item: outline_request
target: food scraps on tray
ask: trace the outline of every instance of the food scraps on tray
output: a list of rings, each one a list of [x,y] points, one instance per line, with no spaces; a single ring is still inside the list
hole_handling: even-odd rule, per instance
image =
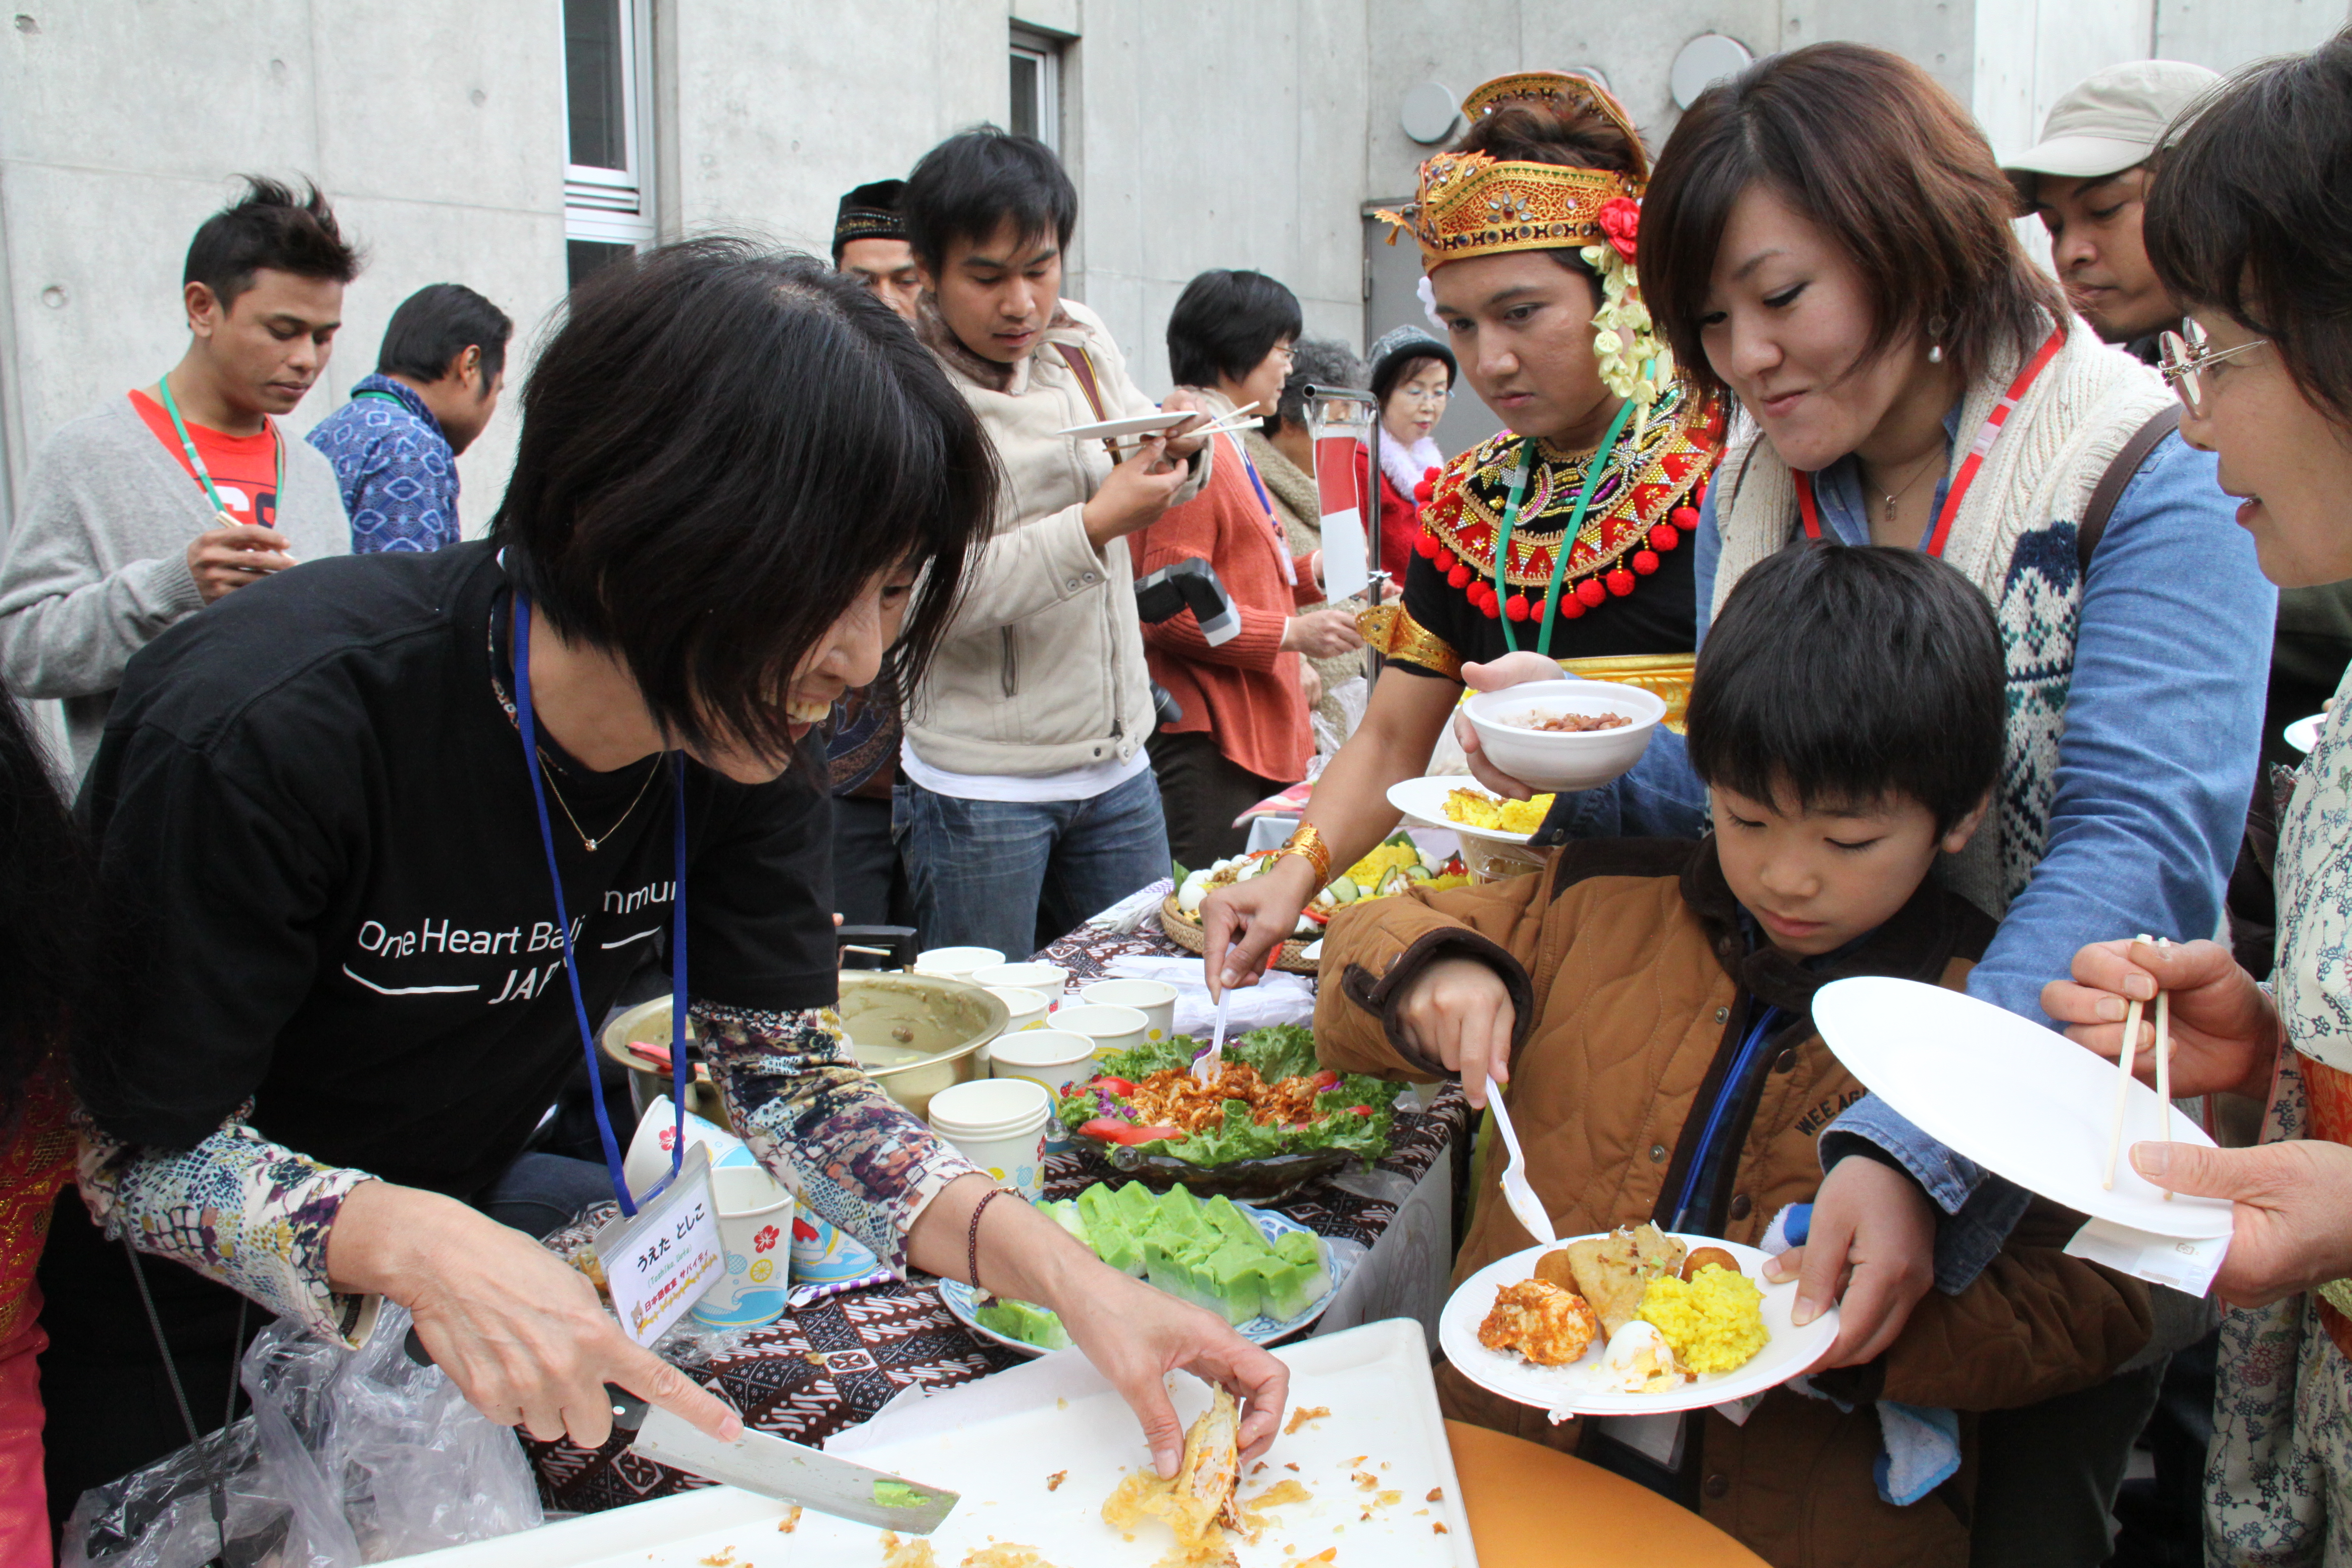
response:
[[[1761,1292],[1722,1248],[1691,1249],[1647,1223],[1551,1249],[1538,1258],[1532,1279],[1503,1287],[1476,1332],[1480,1344],[1497,1352],[1515,1352],[1530,1363],[1549,1366],[1576,1363],[1597,1339],[1606,1346],[1593,1374],[1603,1389],[1632,1394],[1667,1392],[1705,1373],[1734,1371],[1753,1358],[1769,1340],[1761,1317]]]
[[[1423,885],[1434,890],[1467,885],[1471,878],[1459,854],[1441,860],[1418,847],[1409,835],[1401,831],[1381,843],[1318,893],[1301,912],[1294,933],[1303,937],[1315,936],[1339,909],[1363,900],[1388,897]],[[1270,869],[1280,850],[1262,850],[1222,860],[1180,878],[1176,897],[1179,911],[1196,919],[1208,892],[1258,876]]]
[[[1222,1194],[1203,1202],[1181,1185],[1160,1194],[1137,1182],[1115,1188],[1106,1184],[1087,1188],[1077,1199],[1041,1204],[1039,1207],[1109,1265],[1240,1325],[1262,1317],[1281,1324],[1304,1313],[1331,1289],[1326,1257],[1320,1239],[1307,1232],[1289,1232],[1269,1240],[1248,1213]],[[1055,1313],[1028,1303],[1000,1299],[977,1308],[974,1316],[984,1328],[1047,1350],[1066,1348],[1071,1343]]]
[[[1305,1026],[1284,1024],[1249,1032],[1227,1043],[1219,1079],[1206,1085],[1191,1077],[1191,1065],[1202,1047],[1192,1037],[1180,1035],[1106,1057],[1097,1076],[1074,1086],[1057,1103],[1057,1116],[1066,1128],[1084,1139],[1138,1147],[1202,1167],[1337,1147],[1372,1163],[1386,1154],[1399,1086],[1371,1077],[1321,1068],[1316,1058],[1312,1033]]]
[[[1237,1407],[1230,1393],[1218,1387],[1208,1408],[1187,1430],[1179,1473],[1171,1479],[1163,1479],[1148,1468],[1127,1474],[1101,1507],[1104,1521],[1130,1539],[1146,1520],[1166,1522],[1174,1536],[1178,1552],[1161,1560],[1161,1568],[1215,1568],[1233,1560],[1225,1531],[1244,1529],[1238,1511],[1236,1491],[1239,1478]]]

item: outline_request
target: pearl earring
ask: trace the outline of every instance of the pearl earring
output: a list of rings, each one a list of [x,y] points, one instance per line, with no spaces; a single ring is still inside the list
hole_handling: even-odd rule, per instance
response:
[[[1944,318],[1938,316],[1928,321],[1927,331],[1931,342],[1927,360],[1932,364],[1940,364],[1944,359],[1944,353],[1939,339],[1947,331],[1948,323]]]
[[[1927,356],[1928,362],[1932,363],[1941,363],[1944,357],[1943,350],[1940,344],[1931,344]]]

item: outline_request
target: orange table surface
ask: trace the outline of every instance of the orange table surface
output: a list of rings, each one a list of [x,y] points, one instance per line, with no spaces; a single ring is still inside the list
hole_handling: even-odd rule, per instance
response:
[[[1448,1419],[1446,1431],[1481,1568],[1577,1568],[1640,1563],[1646,1568],[1759,1568],[1765,1561],[1699,1517],[1633,1482],[1565,1454],[1488,1429]]]

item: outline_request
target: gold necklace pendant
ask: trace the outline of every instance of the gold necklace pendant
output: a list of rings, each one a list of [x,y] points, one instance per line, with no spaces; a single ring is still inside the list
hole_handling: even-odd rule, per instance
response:
[[[658,755],[652,761],[636,794],[610,828],[593,838],[587,835],[570,808],[555,781],[555,770],[541,752],[540,761],[550,792],[580,838],[586,852],[593,853],[629,820],[649,789],[652,778],[660,772]]]

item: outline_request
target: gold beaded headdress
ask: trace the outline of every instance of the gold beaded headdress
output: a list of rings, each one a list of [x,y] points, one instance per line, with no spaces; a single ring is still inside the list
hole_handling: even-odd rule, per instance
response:
[[[1633,152],[1633,172],[1495,159],[1478,152],[1442,152],[1421,165],[1416,202],[1400,211],[1380,210],[1375,216],[1413,235],[1422,248],[1424,271],[1475,257],[1518,251],[1575,247],[1601,280],[1604,301],[1594,316],[1595,345],[1604,380],[1619,395],[1634,398],[1645,412],[1673,375],[1672,355],[1655,338],[1649,315],[1638,296],[1633,263],[1641,198],[1650,166],[1639,133],[1611,94],[1585,78],[1557,71],[1528,71],[1497,78],[1471,91],[1461,108],[1475,121],[1510,103],[1532,104],[1560,113],[1594,109],[1622,132]]]

